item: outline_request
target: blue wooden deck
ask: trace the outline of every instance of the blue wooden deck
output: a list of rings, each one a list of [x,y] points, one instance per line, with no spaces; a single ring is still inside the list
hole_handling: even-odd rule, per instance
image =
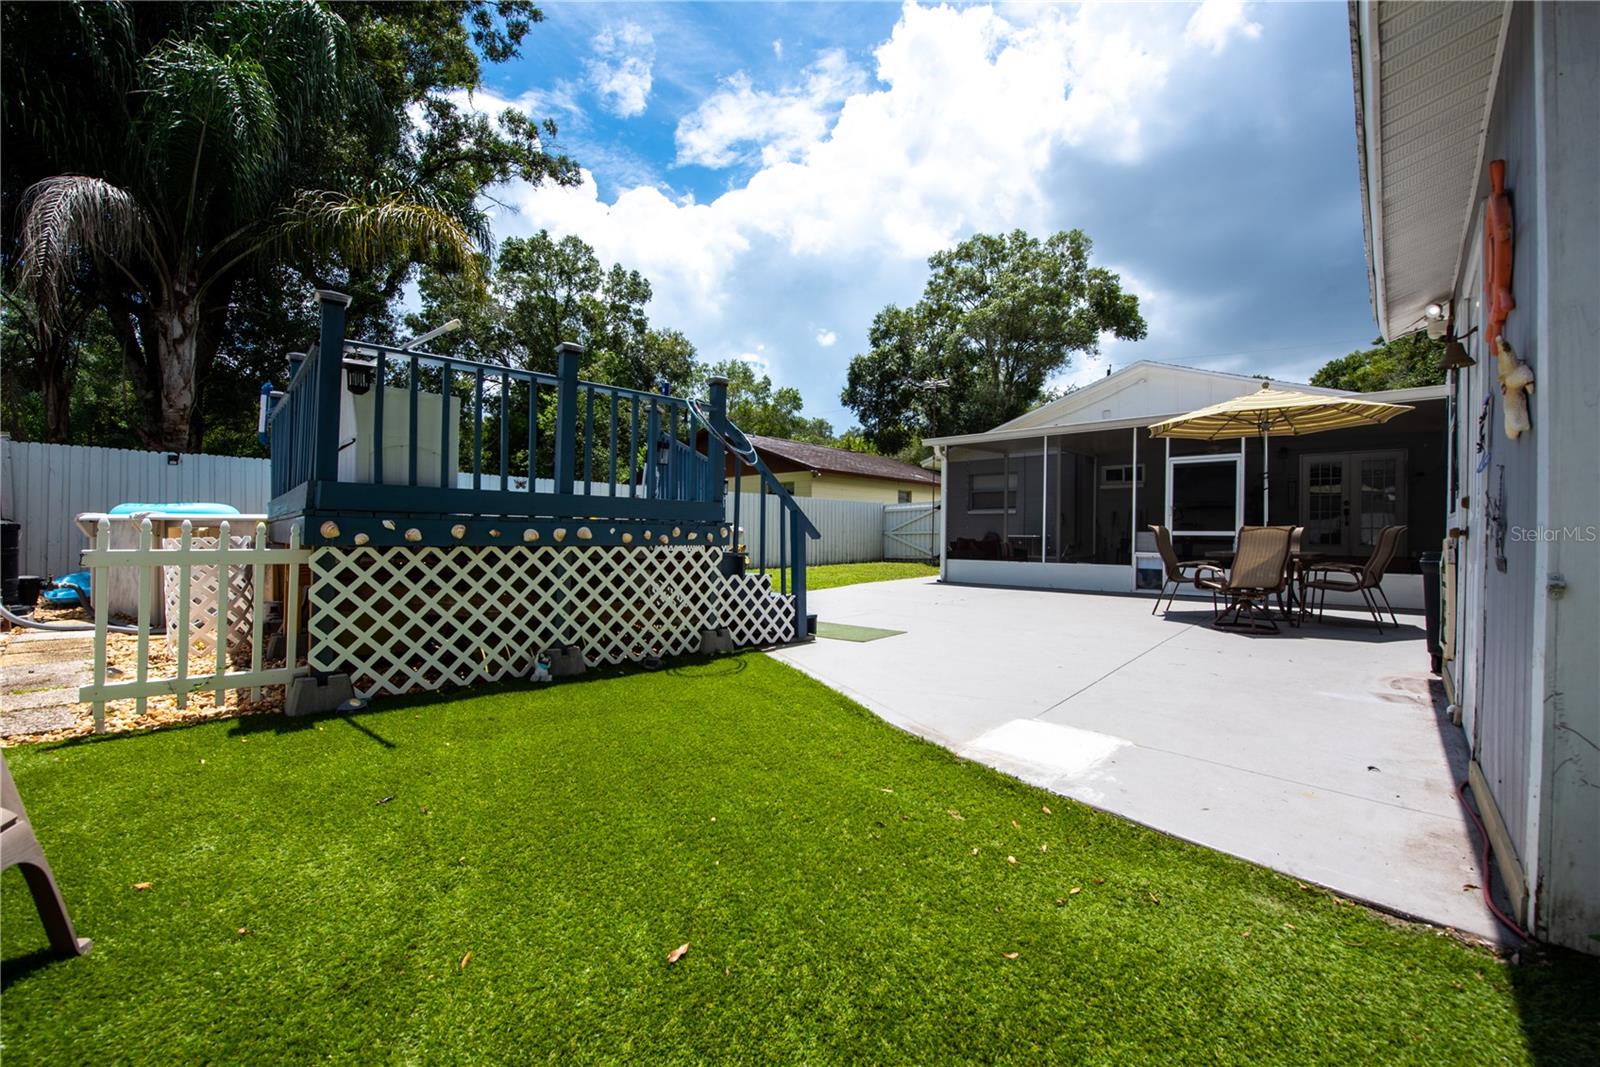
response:
[[[268,511],[275,538],[286,538],[289,523],[300,522],[305,545],[385,546],[592,545],[697,544],[722,546],[744,562],[738,514],[726,514],[725,472],[760,474],[764,488],[784,502],[778,559],[766,560],[764,530],[752,568],[778,570],[775,587],[795,594],[803,626],[806,540],[820,535],[726,416],[726,381],[713,380],[706,403],[580,380],[578,345],[560,345],[557,374],[550,375],[346,338],[346,295],[320,291],[320,337],[317,347],[292,361],[291,379],[269,414],[272,496]]]
[[[359,532],[372,544],[490,544],[520,541],[528,529],[547,539],[558,529],[585,526],[596,544],[641,540],[644,532],[720,537],[725,523],[722,434],[701,432],[703,421],[726,423],[724,389],[716,386],[698,418],[685,398],[636,391],[578,379],[579,346],[562,345],[556,376],[345,339],[343,297],[323,293],[321,343],[299,360],[270,418],[272,493],[268,516],[276,523],[303,518],[306,543],[348,543]],[[337,537],[322,534],[327,520],[339,527]]]

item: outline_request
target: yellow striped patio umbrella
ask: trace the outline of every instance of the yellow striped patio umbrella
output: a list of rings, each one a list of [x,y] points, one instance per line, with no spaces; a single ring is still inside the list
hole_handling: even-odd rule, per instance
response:
[[[1264,380],[1261,390],[1154,424],[1148,428],[1152,437],[1210,440],[1259,434],[1263,449],[1263,522],[1267,520],[1267,442],[1271,436],[1295,436],[1381,423],[1410,410],[1411,406],[1367,400],[1349,396],[1319,395],[1272,388],[1272,383]]]

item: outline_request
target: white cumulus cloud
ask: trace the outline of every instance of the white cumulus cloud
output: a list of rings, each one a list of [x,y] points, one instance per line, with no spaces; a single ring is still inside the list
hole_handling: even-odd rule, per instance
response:
[[[1079,224],[1091,191],[1076,175],[1082,165],[1116,169],[1140,162],[1188,129],[1206,102],[1193,88],[1216,49],[1251,33],[1241,13],[1219,30],[1223,15],[1167,6],[1086,5],[1076,8],[926,7],[907,3],[890,36],[872,53],[871,76],[841,52],[823,52],[791,84],[762,86],[742,72],[725,80],[680,121],[676,133],[677,162],[720,167],[747,160],[758,167],[748,179],[705,203],[641,185],[602,200],[590,175],[575,188],[517,186],[496,195],[517,208],[515,215],[496,210],[495,229],[502,238],[543,228],[584,238],[603,259],[641,270],[654,284],[651,320],[684,330],[706,359],[749,358],[771,368],[776,379],[803,385],[808,400],[831,404],[843,381],[839,352],[863,351],[871,316],[887,302],[914,302],[926,278],[926,257],[974,232],[1022,227],[1038,234]],[[817,331],[823,315],[838,328]]]
[[[608,111],[620,117],[632,117],[644,113],[652,86],[652,72],[655,56],[653,37],[646,29],[629,20],[605,28],[592,39],[594,54],[585,64],[589,82]]]
[[[1216,53],[1223,50],[1235,34],[1251,39],[1259,38],[1262,26],[1246,17],[1244,0],[1205,0],[1192,14],[1185,28],[1185,38]]]
[[[828,50],[804,71],[800,84],[772,91],[756,89],[747,73],[741,71],[727,78],[722,87],[679,121],[676,132],[677,163],[720,168],[757,156],[767,166],[796,157],[825,135],[836,107],[865,84],[865,74],[850,63],[842,50]]]

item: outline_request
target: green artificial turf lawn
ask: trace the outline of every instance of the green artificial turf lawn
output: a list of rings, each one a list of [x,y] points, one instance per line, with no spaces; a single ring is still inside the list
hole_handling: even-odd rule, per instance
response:
[[[807,568],[807,589],[812,591],[862,583],[921,577],[936,577],[938,573],[937,565],[912,562],[870,562],[863,563],[824,565]]]
[[[92,955],[52,962],[18,873],[3,875],[1,1037],[10,1063],[403,1061],[874,1062],[1002,1061],[1367,1063],[1596,1062],[1597,965],[1558,953],[1548,965],[1513,967],[1431,930],[1399,926],[1291,880],[1036,790],[892,729],[849,701],[766,657],[754,653],[646,674],[599,673],[580,681],[383,702],[366,714],[309,720],[264,717],[8,752],[12,768]],[[690,950],[673,966],[665,955],[686,941]]]

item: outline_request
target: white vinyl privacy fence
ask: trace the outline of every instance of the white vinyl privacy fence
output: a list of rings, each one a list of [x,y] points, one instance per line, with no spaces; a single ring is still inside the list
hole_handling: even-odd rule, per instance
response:
[[[164,453],[4,440],[0,440],[0,516],[22,523],[20,572],[51,577],[80,569],[79,555],[88,544],[73,519],[84,512],[104,512],[124,502],[155,503],[200,502],[229,504],[246,513],[265,513],[269,498],[269,460],[195,454]]]
[[[886,560],[935,561],[938,557],[939,503],[920,503],[919,504],[885,505],[883,509],[883,535],[882,558]]]
[[[884,559],[886,513],[896,507],[875,503],[804,497],[795,497],[796,503],[821,533],[821,540],[808,542],[807,565],[880,561]],[[753,560],[760,555],[762,499],[759,494],[730,494],[727,499],[726,514],[731,523],[735,517],[735,495],[739,496],[737,523],[745,529],[742,541]],[[779,532],[779,502],[770,494],[765,501],[766,518],[765,541],[769,564],[776,565],[780,557]],[[910,554],[890,558],[928,558]]]

